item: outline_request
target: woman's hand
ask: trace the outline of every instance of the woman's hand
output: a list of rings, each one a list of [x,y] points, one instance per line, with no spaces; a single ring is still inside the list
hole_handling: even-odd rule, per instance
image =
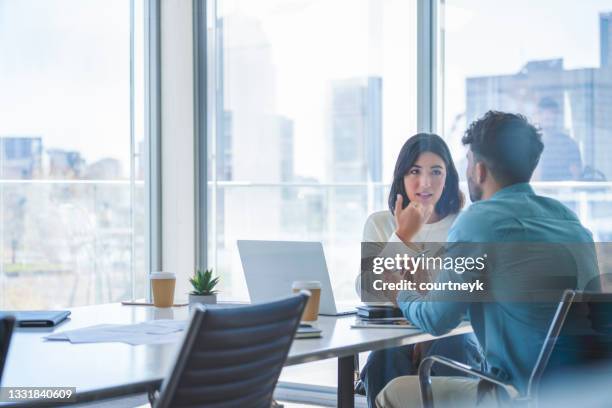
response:
[[[382,281],[386,283],[392,283],[397,285],[403,281],[413,281],[412,274],[408,271],[404,270],[402,271],[384,271],[382,275]],[[398,307],[397,298],[401,291],[399,289],[393,290],[388,289],[383,292],[383,295],[397,307]]]
[[[421,229],[422,225],[428,221],[432,214],[434,209],[434,205],[426,205],[416,202],[412,202],[405,208],[403,208],[403,195],[398,194],[396,200],[394,214],[397,227],[396,234],[404,243],[408,244],[418,232]]]

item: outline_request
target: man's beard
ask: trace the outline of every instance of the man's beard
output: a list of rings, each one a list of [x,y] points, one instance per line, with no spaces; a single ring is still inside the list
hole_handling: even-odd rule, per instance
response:
[[[474,182],[473,181],[471,177],[467,177],[468,188],[469,192],[470,199],[472,202],[476,202],[481,200],[482,198],[483,192],[481,188]]]

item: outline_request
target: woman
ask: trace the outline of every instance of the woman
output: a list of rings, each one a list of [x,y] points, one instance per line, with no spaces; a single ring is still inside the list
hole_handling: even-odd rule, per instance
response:
[[[433,243],[445,242],[448,232],[464,202],[463,196],[459,188],[459,178],[448,148],[443,139],[435,134],[420,133],[408,139],[400,151],[396,164],[388,201],[389,209],[371,214],[364,227],[363,241],[380,243],[395,242],[403,242],[408,248],[423,250],[433,247],[440,248]],[[441,355],[477,367],[481,367],[483,359],[477,340],[472,334],[460,336],[454,336],[412,346],[406,346],[382,350],[371,353],[360,375],[370,407],[375,407],[375,397],[389,381],[398,376],[416,374],[420,360],[427,355]],[[434,368],[434,375],[460,375],[456,372],[439,366]]]

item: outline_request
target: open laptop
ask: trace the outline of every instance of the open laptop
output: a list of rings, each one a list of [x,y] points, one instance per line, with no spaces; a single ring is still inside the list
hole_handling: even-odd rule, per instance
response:
[[[277,241],[238,240],[237,243],[250,297],[253,303],[262,302],[285,297],[292,292],[292,282],[301,280],[311,281],[315,280],[321,282],[320,315],[342,315],[356,313],[354,308],[339,308],[335,301],[324,255],[322,244],[317,242]]]

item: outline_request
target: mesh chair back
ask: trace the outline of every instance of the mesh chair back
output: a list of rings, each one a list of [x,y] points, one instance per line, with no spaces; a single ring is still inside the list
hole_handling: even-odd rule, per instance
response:
[[[304,293],[274,302],[250,306],[226,308],[212,308],[196,307],[182,346],[171,374],[162,384],[160,396],[154,407],[195,407],[228,408],[239,407],[270,408],[273,392],[299,323],[308,295]]]
[[[4,316],[0,318],[0,383],[1,385],[2,375],[7,356],[12,333],[15,323],[14,317],[10,316]]]
[[[564,293],[552,322],[538,360],[535,365],[529,382],[527,395],[537,396],[541,380],[553,387],[561,382],[594,369],[612,364],[612,293],[600,293],[569,290]]]

